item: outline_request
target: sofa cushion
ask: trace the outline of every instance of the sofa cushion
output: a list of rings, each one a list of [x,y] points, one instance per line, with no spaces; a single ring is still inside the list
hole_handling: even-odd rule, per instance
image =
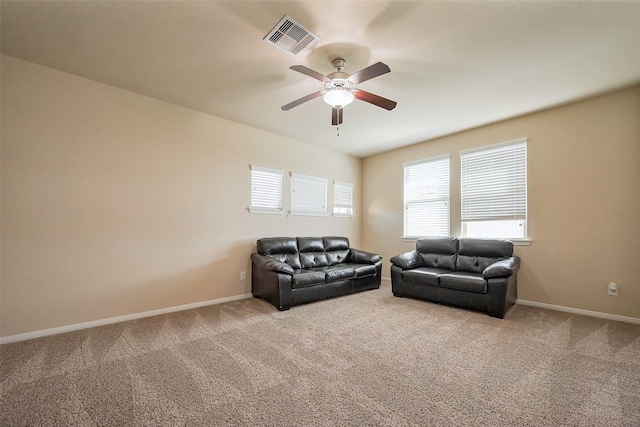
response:
[[[298,237],[297,242],[298,252],[324,252],[324,246],[322,238],[318,237]]]
[[[322,267],[326,275],[325,279],[327,283],[350,279],[354,277],[354,269],[349,267],[338,266],[340,267]]]
[[[435,287],[439,286],[439,276],[443,274],[448,273],[450,270],[429,267],[421,267],[408,270],[402,270],[402,279],[408,283]]]
[[[376,275],[376,264],[365,264],[349,263],[345,263],[340,266],[345,267],[352,268],[354,272],[354,278],[368,277]]]
[[[297,253],[295,254],[281,254],[267,255],[265,256],[275,260],[281,262],[288,264],[292,269],[297,269],[301,268],[300,260]]]
[[[440,268],[452,270],[455,269],[458,247],[458,238],[447,237],[445,238],[432,238],[418,239],[416,242],[416,250],[420,255],[423,261],[423,265],[426,267]]]
[[[328,265],[334,265],[342,263],[346,260],[349,254],[349,249],[345,249],[347,250],[339,250],[327,251],[326,254]]]
[[[314,252],[302,253],[302,251],[299,255],[301,264],[303,269],[321,267],[328,266],[328,260],[326,254],[323,252]]]
[[[292,279],[292,288],[297,288],[315,285],[320,284],[324,284],[326,275],[324,271],[312,270],[304,269],[302,270],[295,270]]]
[[[300,269],[301,266],[298,254],[297,238],[285,237],[276,237],[274,238],[265,238],[257,240],[257,251],[259,254],[269,256],[277,261],[284,262],[294,269]]]
[[[328,236],[322,238],[324,249],[326,251],[349,250],[349,240],[345,237],[332,236]]]
[[[479,293],[487,293],[487,282],[480,274],[465,272],[455,272],[446,273],[441,275],[439,285],[442,288],[464,291]]]
[[[329,265],[327,257],[324,248],[323,239],[319,237],[299,237],[297,239],[300,261],[301,265],[303,269],[310,268],[320,267]]]

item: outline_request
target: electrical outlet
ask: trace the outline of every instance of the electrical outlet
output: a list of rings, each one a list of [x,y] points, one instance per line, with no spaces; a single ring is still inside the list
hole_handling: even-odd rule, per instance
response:
[[[240,280],[246,280],[246,271],[241,271],[240,274]]]
[[[619,287],[618,286],[615,282],[610,282],[608,285],[608,295],[611,296],[618,296]]]

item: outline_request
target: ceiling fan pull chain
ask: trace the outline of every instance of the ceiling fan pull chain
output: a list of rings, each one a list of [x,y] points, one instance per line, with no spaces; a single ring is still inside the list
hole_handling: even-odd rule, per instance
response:
[[[336,127],[337,131],[337,137],[339,137],[340,136],[339,131],[339,126]]]

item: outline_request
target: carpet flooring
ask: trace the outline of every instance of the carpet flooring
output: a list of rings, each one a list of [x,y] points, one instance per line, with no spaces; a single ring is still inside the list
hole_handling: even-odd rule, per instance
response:
[[[283,313],[261,300],[249,299],[0,346],[0,426],[613,426],[640,426],[640,326],[517,305],[502,321],[479,313],[413,300],[393,297],[388,285],[376,290],[292,308]]]

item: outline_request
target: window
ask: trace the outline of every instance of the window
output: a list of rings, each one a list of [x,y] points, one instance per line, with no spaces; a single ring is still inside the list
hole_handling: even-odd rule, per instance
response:
[[[461,163],[461,201],[462,235],[466,237],[495,238],[526,239],[527,199],[526,138],[512,142],[460,153]]]
[[[334,181],[334,190],[333,215],[336,217],[353,217],[354,212],[353,209],[353,184],[339,181]]]
[[[450,232],[449,226],[450,218],[449,212],[450,161],[449,155],[443,157],[439,157],[416,162],[404,163],[404,234],[405,238],[432,236],[448,236]]]
[[[251,165],[251,204],[249,209],[251,213],[283,214],[282,196],[283,171]]]
[[[327,211],[327,184],[328,180],[323,178],[293,173],[291,175],[291,214],[296,215],[326,215]]]

